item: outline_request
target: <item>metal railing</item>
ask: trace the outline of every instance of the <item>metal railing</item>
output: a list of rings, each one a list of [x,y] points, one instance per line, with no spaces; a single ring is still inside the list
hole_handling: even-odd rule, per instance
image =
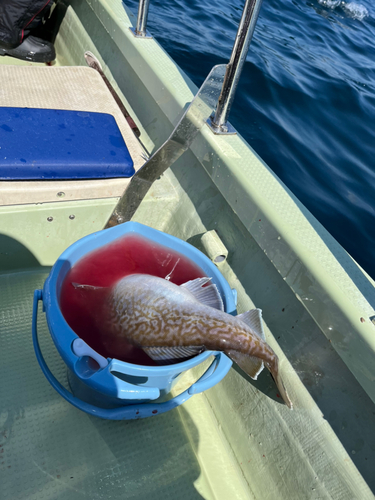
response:
[[[137,20],[137,24],[135,29],[131,28],[131,30],[136,37],[143,38],[153,38],[146,30],[148,14],[150,0],[139,0],[138,15]]]
[[[227,66],[219,99],[214,113],[207,122],[215,134],[225,134],[236,133],[228,123],[228,117],[243,67],[254,31],[262,2],[262,0],[246,0],[236,37],[229,62]],[[146,29],[149,4],[150,0],[139,0],[137,24],[136,28],[132,30],[135,35],[140,38],[151,38]]]

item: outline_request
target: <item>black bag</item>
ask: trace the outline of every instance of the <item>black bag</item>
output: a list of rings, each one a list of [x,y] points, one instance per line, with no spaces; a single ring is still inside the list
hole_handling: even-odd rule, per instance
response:
[[[48,12],[54,0],[0,0],[0,43],[3,48],[15,48],[27,37],[31,30],[38,26],[42,19]]]

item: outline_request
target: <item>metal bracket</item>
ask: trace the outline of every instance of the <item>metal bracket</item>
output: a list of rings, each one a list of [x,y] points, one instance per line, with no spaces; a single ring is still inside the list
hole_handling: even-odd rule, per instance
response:
[[[144,39],[152,39],[153,37],[149,32],[147,29],[142,35],[142,33],[137,31],[136,28],[130,27],[129,29],[132,33],[134,37]]]
[[[209,119],[205,122],[215,135],[236,135],[237,133],[236,129],[228,122],[225,122],[227,123],[218,127],[213,124],[214,114],[213,114],[208,118]]]
[[[226,65],[218,65],[213,68],[166,142],[158,149],[134,175],[117,204],[110,218],[105,227],[111,227],[130,220],[154,182],[188,149],[200,131],[215,108],[216,103],[219,96],[226,68]]]

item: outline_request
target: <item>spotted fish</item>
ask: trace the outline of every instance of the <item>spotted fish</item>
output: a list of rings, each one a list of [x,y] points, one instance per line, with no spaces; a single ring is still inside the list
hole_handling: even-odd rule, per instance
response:
[[[266,343],[261,318],[261,312],[258,308],[236,316],[225,313],[220,295],[215,285],[207,285],[211,278],[199,278],[179,286],[165,279],[143,274],[134,274],[123,278],[115,284],[109,296],[110,314],[110,322],[113,334],[125,338],[129,342],[143,349],[151,358],[160,363],[185,359],[206,350],[223,351],[251,377],[255,380],[265,365],[272,374],[281,395],[288,407],[293,407],[280,376],[278,358],[270,346]]]

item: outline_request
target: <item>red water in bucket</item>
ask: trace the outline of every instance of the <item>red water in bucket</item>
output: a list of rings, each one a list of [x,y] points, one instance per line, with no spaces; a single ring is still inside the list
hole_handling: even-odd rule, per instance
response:
[[[120,279],[130,274],[143,273],[165,278],[178,285],[206,275],[192,260],[182,254],[139,235],[129,234],[88,254],[77,262],[70,270],[65,278],[61,289],[60,302],[60,308],[67,322],[77,335],[96,351],[105,357],[113,358],[132,363],[152,366],[156,364],[144,351],[128,343],[123,338],[119,339],[112,335],[106,323],[107,314],[106,309],[109,294],[113,285]],[[75,287],[73,283],[95,286],[99,288],[91,289]]]

